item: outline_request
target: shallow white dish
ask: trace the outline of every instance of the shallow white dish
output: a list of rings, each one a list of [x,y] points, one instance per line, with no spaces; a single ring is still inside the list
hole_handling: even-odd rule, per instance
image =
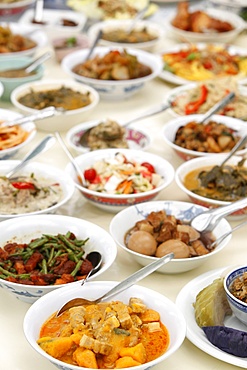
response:
[[[88,129],[94,127],[99,124],[103,120],[96,120],[88,122],[79,124],[69,130],[66,135],[66,139],[71,147],[79,153],[84,153],[89,151],[89,148],[83,147],[80,143],[80,139],[83,133]],[[148,133],[143,131],[136,127],[126,127],[126,139],[130,149],[137,149],[146,150],[151,143],[151,139],[148,134]]]
[[[39,28],[34,27],[36,26],[24,24],[20,25],[19,23],[11,22],[9,23],[5,22],[1,22],[0,25],[4,27],[9,27],[10,29],[14,34],[18,34],[29,38],[35,42],[36,46],[30,49],[22,51],[7,53],[0,53],[0,59],[12,57],[27,56],[33,56],[38,50],[46,45],[48,41],[45,32]]]
[[[32,141],[36,134],[36,127],[34,123],[30,121],[24,124],[22,124],[22,128],[29,133],[29,135],[25,141],[20,144],[10,148],[6,149],[0,150],[0,159],[7,159],[17,154],[17,152]],[[16,112],[9,110],[4,109],[0,109],[0,121],[11,121],[21,117],[22,115]]]
[[[170,121],[165,124],[162,131],[164,140],[182,159],[187,160],[198,157],[205,157],[214,155],[218,156],[218,153],[210,153],[191,150],[187,149],[175,144],[174,142],[177,132],[180,127],[184,126],[190,122],[200,122],[204,116],[201,114],[195,114],[193,115],[185,116],[181,116]],[[230,127],[234,132],[234,136],[244,137],[247,133],[247,128],[246,123],[241,120],[225,116],[217,115],[213,115],[210,120],[219,123],[223,124],[227,127]],[[237,151],[236,155],[243,155],[247,153],[247,147],[245,147],[238,151]]]
[[[119,100],[126,99],[139,92],[144,86],[144,84],[152,80],[161,73],[163,64],[161,57],[139,49],[133,49],[129,48],[125,50],[132,55],[137,56],[138,61],[150,67],[152,71],[149,75],[139,78],[124,80],[103,80],[90,78],[82,76],[72,71],[75,66],[83,62],[89,50],[90,49],[85,49],[71,53],[64,58],[61,64],[64,71],[71,77],[77,81],[81,82],[90,86],[97,90],[102,98],[110,100]],[[92,60],[97,54],[101,57],[113,50],[123,51],[125,48],[117,47],[112,47],[100,46],[95,48],[91,58]]]
[[[184,85],[184,84],[193,82],[193,81],[185,79],[172,73],[173,72],[163,70],[159,76],[159,77],[165,81],[169,82],[176,85]],[[237,55],[246,56],[247,54],[246,49],[233,45],[227,45],[227,51],[228,51],[230,55]],[[158,54],[161,56],[168,53],[177,52],[188,49],[189,44],[178,44],[174,46],[162,51],[162,52]],[[207,46],[207,43],[199,43],[195,44],[195,46],[202,50]],[[239,76],[240,78],[238,79],[243,79],[247,77],[245,76]],[[218,44],[222,46],[224,44]]]
[[[24,333],[27,340],[34,350],[51,362],[60,369],[67,370],[84,370],[85,368],[67,364],[52,357],[42,350],[40,346],[36,342],[39,336],[40,329],[43,323],[68,300],[78,297],[83,293],[83,297],[90,299],[99,297],[114,287],[118,283],[111,281],[98,281],[96,282],[89,282],[82,287],[77,284],[73,286],[65,287],[47,294],[32,305],[27,312],[24,319]],[[130,368],[133,370],[147,370],[167,359],[171,355],[176,352],[183,342],[186,330],[185,320],[179,309],[172,301],[154,290],[149,289],[140,285],[134,285],[121,293],[115,295],[111,300],[118,300],[128,304],[130,297],[137,297],[143,300],[147,306],[159,312],[161,321],[166,327],[170,335],[170,343],[165,353],[156,359],[147,363]]]
[[[229,269],[225,267],[219,269],[207,272],[195,278],[185,285],[179,293],[176,300],[176,304],[181,310],[186,320],[187,328],[186,337],[197,347],[206,353],[226,363],[234,365],[243,368],[247,368],[247,359],[234,356],[223,351],[211,344],[207,339],[202,329],[196,323],[194,314],[193,303],[195,302],[196,296],[202,289],[212,283],[217,278],[221,276]],[[246,326],[239,321],[234,315],[226,317],[224,325],[240,330],[246,331]]]
[[[85,15],[73,11],[56,9],[43,9],[43,21],[46,24],[36,24],[32,23],[33,18],[34,14],[34,9],[29,9],[21,16],[18,22],[22,24],[28,25],[26,24],[32,25],[45,31],[49,39],[53,39],[57,37],[68,37],[75,36],[82,31],[87,19]],[[77,23],[75,26],[63,26],[61,21],[64,19]]]
[[[157,259],[157,257],[149,256],[130,250],[125,244],[124,239],[126,232],[134,226],[139,221],[144,219],[150,213],[165,210],[168,215],[172,215],[181,220],[189,221],[194,217],[208,209],[204,207],[187,202],[171,201],[155,201],[151,202],[139,204],[130,207],[118,213],[111,221],[109,229],[112,236],[118,245],[136,261],[143,266],[145,266]],[[182,273],[196,268],[205,263],[209,264],[211,259],[227,245],[231,238],[227,238],[211,252],[202,256],[190,258],[173,259],[167,264],[158,269],[159,273],[173,274]],[[225,219],[222,219],[215,229],[213,233],[216,239],[227,232],[231,230],[231,227]]]
[[[64,131],[69,129],[75,125],[79,123],[84,119],[89,116],[91,111],[95,109],[99,102],[99,95],[96,90],[86,85],[77,82],[72,80],[47,80],[43,79],[45,80],[34,82],[28,83],[20,86],[13,90],[11,94],[11,101],[14,106],[19,110],[26,115],[31,114],[37,113],[38,110],[25,106],[17,101],[22,96],[24,96],[32,91],[43,91],[57,89],[61,88],[63,86],[82,93],[89,93],[91,98],[91,103],[84,107],[78,109],[70,110],[63,112],[58,111],[54,116],[46,118],[41,120],[37,120],[36,123],[37,128],[43,131],[53,132],[58,130],[59,131]]]
[[[35,215],[47,213],[52,213],[67,202],[72,196],[74,192],[74,184],[68,176],[63,171],[56,167],[44,163],[36,162],[30,162],[25,165],[25,167],[17,174],[29,176],[33,173],[37,177],[45,178],[54,180],[54,183],[59,183],[63,191],[63,195],[60,201],[56,204],[48,208],[34,212],[18,214],[0,214],[0,221],[8,219],[16,219],[22,216],[31,215]],[[0,171],[1,177],[8,172],[21,161],[17,160],[2,160],[0,163]]]
[[[152,51],[155,47],[160,42],[164,35],[164,28],[158,24],[150,21],[142,20],[138,20],[133,30],[141,30],[146,29],[150,35],[157,37],[153,40],[145,42],[125,43],[116,42],[100,39],[99,44],[103,46],[110,46],[114,45],[119,46],[126,48],[136,48],[148,51]],[[93,41],[100,29],[104,31],[102,32],[107,32],[117,30],[127,30],[131,24],[132,20],[105,20],[107,21],[98,22],[89,28],[88,35]]]
[[[173,26],[171,22],[175,16],[174,14],[168,18],[167,23],[167,27],[170,32],[170,34],[183,43],[186,39],[190,42],[215,42],[215,41],[224,43],[228,43],[233,41],[245,28],[246,24],[242,18],[236,14],[226,11],[218,9],[212,8],[200,9],[197,7],[196,9],[192,9],[190,11],[201,10],[210,16],[218,20],[229,22],[234,28],[233,30],[226,32],[213,32],[202,33],[186,31]]]
[[[90,238],[83,248],[85,251],[85,256],[92,251],[99,251],[102,256],[102,265],[100,269],[88,279],[91,280],[98,277],[103,273],[111,266],[115,259],[117,254],[117,249],[115,244],[109,233],[102,228],[91,222],[78,218],[61,215],[46,215],[23,216],[17,220],[8,220],[1,223],[2,228],[1,237],[1,248],[10,240],[19,243],[29,243],[32,239],[39,238],[44,234],[49,234],[53,235],[62,234],[66,234],[69,230],[79,239],[84,240]],[[81,290],[81,282],[75,282],[58,285],[35,285],[19,284],[0,279],[0,287],[5,289],[19,299],[28,303],[32,303],[45,294],[65,286],[69,285],[69,291],[74,285],[78,285]]]

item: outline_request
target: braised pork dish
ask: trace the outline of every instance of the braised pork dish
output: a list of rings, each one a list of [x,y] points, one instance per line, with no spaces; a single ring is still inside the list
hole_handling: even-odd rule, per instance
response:
[[[139,62],[137,57],[128,53],[127,51],[112,50],[103,56],[96,55],[93,59],[88,60],[85,62],[77,65],[73,68],[73,72],[79,75],[90,78],[104,80],[126,80],[139,78],[144,77],[151,74],[152,72],[151,68]]]
[[[0,53],[7,53],[18,52],[28,50],[33,48],[37,46],[36,42],[27,37],[23,36],[19,34],[14,34],[9,27],[0,26]]]
[[[220,20],[212,17],[205,12],[200,10],[192,12],[189,11],[189,2],[185,1],[183,2],[179,2],[177,8],[177,13],[171,23],[175,27],[179,29],[187,31],[200,33],[215,32],[221,33],[230,31],[234,29],[230,22]]]
[[[201,234],[192,227],[171,215],[167,215],[165,211],[162,210],[148,214],[145,219],[137,222],[134,227],[127,231],[125,238],[125,245],[130,249],[138,253],[151,256],[160,257],[173,252],[174,254],[174,258],[189,258],[204,255],[209,253],[214,249],[210,247],[214,239],[213,235],[210,233]]]

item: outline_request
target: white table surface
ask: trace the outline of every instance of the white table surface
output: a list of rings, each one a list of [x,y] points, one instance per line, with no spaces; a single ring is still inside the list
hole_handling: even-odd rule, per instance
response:
[[[0,370],[55,370],[56,367],[43,358],[32,349],[25,338],[22,327],[23,319],[30,305],[20,301],[4,290],[0,288]],[[157,290],[175,302],[176,297],[182,287],[192,279],[207,271],[226,266],[245,263],[242,256],[246,256],[246,229],[243,228],[234,233],[231,241],[227,247],[213,259],[209,263],[187,273],[171,275],[154,273],[138,284]],[[145,86],[143,90],[129,100],[117,102],[101,101],[88,120],[110,117],[114,119],[127,119],[147,108],[158,104],[164,101],[166,94],[173,86],[157,78]],[[156,370],[190,370],[194,367],[198,370],[232,370],[237,367],[216,359],[205,353],[185,339],[180,349],[163,363],[155,367]],[[154,117],[138,122],[138,127],[148,129],[153,141],[149,151],[168,159],[176,169],[182,162],[166,144],[160,134],[162,128],[172,117],[165,111]],[[113,214],[104,212],[89,203],[76,191],[71,201],[58,212],[63,214],[86,219],[108,230]],[[117,258],[109,270],[100,276],[99,280],[111,280],[118,281],[125,278],[140,268],[138,264],[132,261],[130,256],[119,248]],[[38,157],[37,161],[54,165],[62,169],[69,161],[58,143],[52,149]],[[174,182],[158,196],[157,200],[171,200],[190,201],[182,192]],[[46,64],[45,78],[64,78],[69,79],[53,56]],[[27,149],[20,152],[16,158],[21,159],[31,147],[47,134],[40,131]],[[240,35],[233,44],[243,47],[247,45],[247,35]],[[175,43],[171,38],[165,37],[159,50]],[[0,102],[0,108],[14,109],[10,103]],[[236,224],[231,222],[232,227]]]

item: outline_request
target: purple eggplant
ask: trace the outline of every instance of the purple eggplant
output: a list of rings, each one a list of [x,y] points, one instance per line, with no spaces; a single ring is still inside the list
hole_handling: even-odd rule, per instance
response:
[[[247,332],[228,327],[224,326],[206,326],[202,328],[207,338],[211,343],[225,352],[243,358],[247,357]]]

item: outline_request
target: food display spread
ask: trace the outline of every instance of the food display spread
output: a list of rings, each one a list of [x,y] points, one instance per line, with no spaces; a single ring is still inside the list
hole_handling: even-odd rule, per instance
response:
[[[181,148],[204,154],[206,158],[219,158],[224,153],[229,153],[247,132],[247,47],[246,30],[241,30],[231,44],[216,41],[225,35],[237,31],[237,27],[231,21],[231,11],[228,18],[214,16],[205,6],[205,0],[201,0],[196,6],[186,1],[172,2],[158,1],[150,21],[164,27],[164,35],[149,53],[155,55],[163,69],[159,75],[150,80],[157,68],[144,58],[140,61],[143,51],[133,52],[135,43],[146,43],[157,38],[147,27],[134,29],[128,32],[120,27],[104,29],[102,39],[114,42],[131,44],[129,51],[126,46],[97,48],[87,60],[79,57],[66,69],[67,58],[60,64],[54,53],[53,39],[63,40],[59,47],[73,47],[79,45],[79,34],[76,26],[57,14],[60,23],[49,30],[44,19],[30,25],[34,31],[26,31],[23,24],[16,22],[18,31],[13,32],[6,15],[0,26],[0,59],[20,58],[19,52],[33,50],[33,59],[50,49],[52,57],[43,64],[45,80],[65,81],[56,89],[41,89],[35,85],[18,97],[19,103],[26,107],[39,110],[52,106],[58,109],[53,117],[34,119],[34,129],[30,131],[23,124],[7,126],[12,116],[0,120],[0,164],[4,169],[0,175],[0,225],[0,316],[5,317],[2,321],[1,362],[6,370],[12,370],[21,364],[30,370],[35,362],[34,351],[38,351],[37,370],[59,368],[69,370],[76,368],[101,369],[135,368],[141,370],[153,367],[174,369],[179,365],[188,370],[195,366],[199,370],[224,367],[224,361],[229,370],[239,367],[247,369],[247,327],[234,313],[224,286],[224,274],[212,269],[225,266],[244,264],[246,231],[244,220],[241,230],[225,239],[219,222],[211,232],[200,232],[190,224],[191,218],[208,209],[211,200],[229,202],[246,201],[247,173],[244,156],[234,165],[206,165],[190,171],[184,179],[184,186],[195,194],[195,199],[179,187],[173,174],[163,175],[165,165],[158,161],[160,157],[177,170],[184,159],[190,165],[190,157],[177,157],[161,136],[162,129],[171,119],[171,115],[187,116],[205,113],[232,91],[236,97],[216,113],[229,120],[229,124],[212,117],[203,125],[195,118],[177,128],[172,143]],[[103,19],[132,19],[147,5],[147,15],[151,6],[144,1],[68,0],[65,4],[79,13],[87,14],[88,19],[81,33],[86,40],[82,47],[88,48],[94,42],[89,37],[88,26]],[[27,172],[22,169],[9,178],[5,177],[9,170],[8,158],[22,160],[33,148],[29,139],[35,130],[37,142],[44,137],[44,131],[56,132],[57,126],[75,161],[74,174],[68,170],[70,164],[59,141],[42,152],[36,171]],[[107,285],[107,280],[120,282],[152,261],[159,262],[170,252],[173,256],[167,270],[160,267],[140,283],[148,287],[146,293],[132,294],[138,283],[110,299],[98,298],[106,291],[95,288],[98,283]],[[88,122],[83,113],[76,123],[68,112],[92,104],[91,95],[66,86],[66,82],[73,79],[80,83],[88,79],[90,85],[98,84],[99,103],[94,111],[88,111]],[[188,329],[181,327],[181,334],[175,327],[177,313],[172,311],[173,319],[167,322],[163,311],[170,300],[175,302],[185,284],[190,284],[196,279],[177,306],[182,312]],[[115,240],[109,226],[115,213],[130,206],[136,211],[135,221],[117,225],[122,240]],[[246,305],[247,278],[246,273],[234,279],[228,290],[239,305]],[[90,129],[87,139],[87,146],[70,147],[64,120],[70,123],[70,127],[78,125],[77,135]],[[185,38],[170,38],[168,31],[174,28],[198,36],[216,34],[214,42],[195,43]],[[131,150],[126,132],[131,129],[133,136],[143,131],[151,145]],[[149,192],[165,203],[164,209],[144,211],[136,203],[139,197],[150,206]],[[27,326],[23,334],[21,323],[27,311],[42,304],[42,314]],[[11,72],[7,62],[0,72],[0,78],[13,80],[26,74],[23,68]],[[53,178],[48,167],[49,162],[63,171],[64,177],[69,176],[66,184]],[[69,300],[85,298],[94,302],[72,306],[57,316],[57,312]],[[242,217],[246,204],[242,203],[237,218],[225,217],[226,230],[232,230],[232,221]],[[12,111],[21,111],[12,96],[0,108]],[[42,32],[47,40],[46,45],[39,46],[32,37],[37,31]],[[205,208],[197,204],[196,195],[208,199],[208,204]],[[49,300],[55,292],[59,292],[59,300],[50,309]],[[63,203],[67,193],[66,186],[75,186],[76,191]],[[94,154],[97,159],[77,168],[80,162]],[[157,291],[165,297],[164,305],[158,298],[152,299],[153,291]],[[144,119],[132,120],[148,108],[151,112]],[[109,148],[118,148],[110,158],[101,154]],[[167,103],[170,107],[157,114],[156,105]],[[91,251],[100,253],[101,260],[92,260],[88,256]],[[181,205],[171,205],[174,200],[189,203],[185,211]],[[177,340],[184,333],[196,348],[195,352],[189,341]],[[123,85],[124,97],[111,85]],[[145,160],[138,160],[138,150],[145,150]],[[42,163],[47,167],[41,177],[38,166]],[[69,225],[65,227],[59,217],[67,216]],[[32,348],[23,348],[24,334]],[[136,122],[126,128],[117,122]],[[64,27],[60,34],[54,31],[62,22]],[[221,233],[225,242],[224,249],[217,236]],[[12,225],[19,226],[15,234],[10,232]],[[75,295],[74,285],[80,287],[80,294]],[[86,222],[84,227],[77,225],[78,220]],[[202,265],[190,267],[198,259]],[[108,267],[107,253],[113,260]],[[5,4],[19,2],[14,0],[5,0]],[[172,207],[177,207],[175,217],[172,213]],[[32,236],[33,223],[37,235]],[[98,226],[108,237],[97,231]],[[30,303],[37,306],[25,306],[25,302]],[[37,330],[36,319],[41,321]],[[129,155],[121,153],[123,147]],[[25,228],[20,227],[26,218]],[[51,2],[55,9],[58,2]],[[167,188],[161,188],[167,180]],[[183,221],[183,215],[190,220]]]

